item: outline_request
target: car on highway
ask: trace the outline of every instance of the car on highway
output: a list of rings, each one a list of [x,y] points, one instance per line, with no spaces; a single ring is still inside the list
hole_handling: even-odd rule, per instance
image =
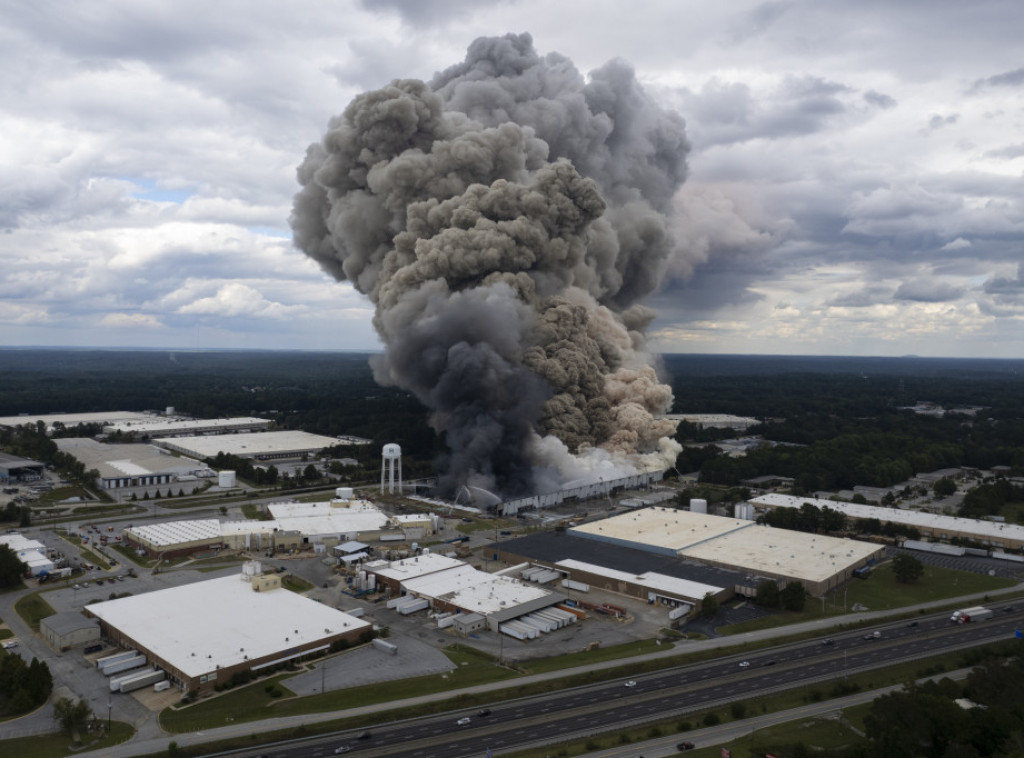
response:
[[[737,665],[742,668],[746,668],[750,666],[750,665],[749,661],[742,661]]]
[[[488,708],[484,708],[477,712],[477,717],[486,717],[491,715],[492,711]]]
[[[637,686],[637,682],[633,680],[630,680],[626,682],[625,681],[624,686],[628,688],[632,688]]]
[[[835,644],[835,640],[830,638],[829,638],[822,641],[822,645],[825,646],[831,646]]]
[[[364,731],[359,734],[357,739],[362,740],[367,740],[372,737],[372,733],[369,731]]]
[[[688,741],[684,741],[677,744],[677,750],[682,751],[694,749],[695,746],[693,742]]]
[[[457,720],[457,725],[461,726],[465,726],[471,723],[471,717],[464,717]]]
[[[341,754],[345,753],[350,752],[352,748],[346,745],[337,747],[334,751],[334,754]]]

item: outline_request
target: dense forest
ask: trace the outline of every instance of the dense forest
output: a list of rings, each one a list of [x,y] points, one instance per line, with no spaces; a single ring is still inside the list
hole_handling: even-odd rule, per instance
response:
[[[688,446],[675,467],[681,471],[699,471],[703,482],[732,486],[758,475],[792,476],[797,494],[849,488],[858,485],[888,487],[916,474],[959,465],[985,469],[1000,465],[1024,472],[1024,361],[787,357],[664,356],[665,372],[672,384],[678,413],[728,413],[756,418],[762,422],[746,431],[765,440],[741,459],[722,455],[708,442],[736,434],[681,425],[677,438]],[[917,414],[908,408],[920,402],[929,402],[948,410],[942,417]]]
[[[957,465],[989,469],[1000,464],[1024,472],[1024,361],[750,356],[662,355],[662,375],[675,392],[675,413],[730,413],[761,420],[746,433],[759,436],[765,442],[742,458],[727,457],[710,443],[733,433],[682,424],[676,438],[687,447],[675,467],[680,472],[699,471],[703,482],[734,486],[744,479],[765,474],[793,477],[797,494],[863,485],[888,486],[919,473]],[[444,452],[443,443],[429,426],[426,409],[409,393],[375,383],[369,354],[340,352],[4,349],[0,351],[0,417],[28,413],[162,410],[169,406],[196,417],[251,415],[272,419],[278,427],[331,435],[349,434],[401,445],[409,466],[426,465]],[[924,400],[952,410],[941,417],[918,415],[907,408]]]

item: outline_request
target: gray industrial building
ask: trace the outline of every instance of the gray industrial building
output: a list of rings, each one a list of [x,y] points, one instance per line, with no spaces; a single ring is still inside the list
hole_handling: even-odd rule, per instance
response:
[[[69,649],[87,646],[99,642],[100,638],[100,624],[95,618],[88,618],[78,611],[69,611],[50,616],[40,621],[40,634],[50,647],[59,653]]]
[[[40,480],[43,476],[45,468],[44,463],[22,458],[4,453],[0,453],[0,482],[8,483],[15,482],[30,482]]]

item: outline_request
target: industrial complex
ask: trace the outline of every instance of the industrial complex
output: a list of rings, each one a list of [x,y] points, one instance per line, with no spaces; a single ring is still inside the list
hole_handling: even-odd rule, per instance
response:
[[[438,517],[432,514],[390,515],[366,500],[354,498],[352,488],[338,488],[334,499],[324,502],[308,503],[286,502],[268,505],[269,520],[222,521],[214,519],[172,521],[126,528],[123,533],[127,543],[145,554],[172,557],[223,548],[250,551],[273,551],[301,549],[306,546],[321,551],[352,540],[379,542],[415,542],[436,531],[439,523]]]
[[[246,563],[241,574],[89,605],[85,608],[86,614],[99,620],[102,635],[118,645],[144,656],[147,664],[166,673],[167,678],[182,690],[200,692],[230,680],[239,673],[261,671],[330,650],[332,645],[356,643],[372,626],[367,622],[282,588],[277,574],[263,574],[259,561]]]
[[[758,583],[765,579],[802,582],[809,593],[818,597],[853,575],[854,570],[881,557],[882,547],[871,543],[772,529],[751,521],[661,507],[651,507],[632,511],[567,529],[564,536],[549,540],[526,537],[498,544],[498,554],[506,561],[532,560],[566,573],[570,580],[597,585],[656,602],[696,604],[707,592],[721,600],[736,594],[753,594]],[[625,565],[625,571],[609,563],[608,558],[616,554]],[[658,574],[690,581],[691,585],[659,579]],[[716,579],[703,572],[713,567],[724,571]],[[592,549],[579,549],[582,542],[593,543]],[[700,567],[700,571],[686,569]]]
[[[922,537],[934,541],[947,541],[957,538],[982,544],[998,550],[1019,550],[1024,548],[1024,526],[1002,522],[962,518],[924,511],[881,507],[808,497],[800,497],[771,493],[752,498],[748,502],[758,509],[765,510],[783,507],[800,508],[805,502],[820,508],[827,507],[842,513],[850,519],[876,519],[883,523],[899,524],[917,529]]]

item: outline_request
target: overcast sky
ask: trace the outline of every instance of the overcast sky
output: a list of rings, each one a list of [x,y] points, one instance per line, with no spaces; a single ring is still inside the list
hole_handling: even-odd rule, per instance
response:
[[[1024,7],[1019,2],[865,1],[712,3],[680,0],[637,2],[470,1],[186,0],[0,1],[0,345],[376,349],[371,304],[347,283],[338,283],[292,246],[288,218],[304,151],[357,94],[400,78],[424,79],[461,60],[476,37],[529,32],[539,53],[565,54],[584,75],[615,57],[630,61],[647,92],[687,121],[689,176],[675,201],[678,250],[659,292],[648,302],[660,312],[650,331],[653,346],[662,352],[1024,357]]]

